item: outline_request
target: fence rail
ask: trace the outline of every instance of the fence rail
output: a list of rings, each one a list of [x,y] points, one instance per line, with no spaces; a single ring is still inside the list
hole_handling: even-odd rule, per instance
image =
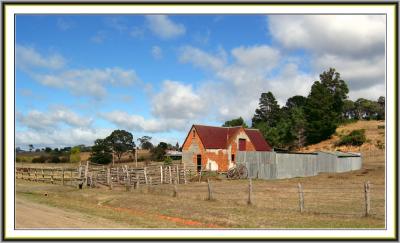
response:
[[[156,165],[141,168],[125,166],[110,166],[94,165],[87,162],[86,165],[81,165],[76,168],[44,168],[16,167],[15,174],[16,179],[23,179],[32,181],[54,183],[68,184],[72,185],[89,186],[93,187],[99,185],[109,186],[111,190],[115,186],[137,187],[142,184],[143,185],[177,184],[186,184],[196,173],[192,168],[188,168],[184,165],[175,164],[170,166]]]

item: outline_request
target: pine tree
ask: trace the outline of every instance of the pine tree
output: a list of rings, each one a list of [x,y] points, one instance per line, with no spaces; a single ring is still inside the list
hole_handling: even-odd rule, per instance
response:
[[[262,93],[259,102],[259,108],[256,109],[255,114],[253,117],[252,122],[252,127],[255,127],[257,123],[262,122],[266,122],[267,125],[271,127],[275,127],[277,125],[280,118],[281,113],[279,105],[276,100],[274,96],[271,92],[267,92],[269,93]]]

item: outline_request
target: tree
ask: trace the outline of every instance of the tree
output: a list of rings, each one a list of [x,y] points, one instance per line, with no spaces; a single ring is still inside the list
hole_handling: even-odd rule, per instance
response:
[[[168,149],[168,144],[164,142],[160,142],[158,145],[151,150],[151,156],[153,160],[158,161],[163,161],[166,153],[167,147]]]
[[[52,152],[52,149],[50,147],[46,147],[45,150],[46,153],[48,153]]]
[[[178,141],[175,146],[175,150],[178,151],[180,150],[180,147]]]
[[[111,147],[109,143],[106,139],[97,139],[92,147],[92,151],[89,159],[94,163],[103,164],[109,164],[112,160],[112,154]]]
[[[299,95],[295,95],[297,96],[290,97],[287,101],[285,106],[289,109],[289,110],[297,107],[301,107],[301,108],[305,106],[307,101],[307,98],[303,96]]]
[[[323,72],[320,76],[320,81],[315,81],[311,88],[311,91],[307,98],[307,101],[304,110],[307,122],[306,132],[307,142],[308,144],[317,143],[330,137],[335,132],[336,128],[341,120],[343,109],[344,100],[347,98],[348,89],[346,83],[340,79],[340,74],[336,72],[332,67],[327,71]]]
[[[245,128],[247,128],[248,127],[246,123],[244,121],[242,117],[238,117],[240,118],[233,119],[225,122],[222,126],[223,127],[228,127],[241,126]]]
[[[136,139],[139,141],[140,145],[141,148],[143,149],[150,150],[154,147],[153,144],[149,141],[153,138],[149,136],[141,136],[143,137]]]
[[[29,144],[29,151],[32,152],[32,151],[34,148],[35,147],[31,144]]]
[[[345,119],[358,119],[357,116],[356,111],[356,107],[354,102],[350,100],[345,100],[343,106],[342,118]]]
[[[106,139],[106,140],[111,146],[112,150],[116,155],[118,159],[118,161],[120,161],[122,154],[128,151],[133,149],[133,136],[131,133],[124,130],[114,130]]]
[[[262,122],[266,122],[268,126],[272,127],[276,126],[280,118],[281,113],[280,108],[274,96],[271,92],[267,92],[269,93],[262,93],[259,102],[259,108],[256,109],[255,114],[252,119],[252,127],[255,127],[257,123]]]
[[[70,162],[75,163],[80,162],[81,158],[80,157],[80,147],[78,146],[76,146],[72,148],[70,152]]]
[[[379,108],[377,116],[378,121],[379,120],[384,120],[385,118],[385,98],[384,96],[380,96],[377,101]]]

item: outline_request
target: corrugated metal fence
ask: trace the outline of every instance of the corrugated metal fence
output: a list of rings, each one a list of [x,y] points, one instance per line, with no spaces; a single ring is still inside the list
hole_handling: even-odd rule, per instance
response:
[[[249,152],[241,151],[237,153],[237,163],[244,164],[248,170],[248,175],[250,178],[271,179],[278,179],[299,177],[314,176],[321,172],[329,172],[333,173],[338,172],[342,172],[361,169],[362,160],[360,155],[343,153],[338,154],[325,152],[311,153],[287,153],[265,152]]]

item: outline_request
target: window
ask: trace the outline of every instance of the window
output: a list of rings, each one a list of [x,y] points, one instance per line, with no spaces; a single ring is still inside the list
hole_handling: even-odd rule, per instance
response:
[[[194,129],[193,132],[193,138],[195,138],[196,133]]]
[[[235,154],[232,154],[231,156],[231,160],[232,162],[235,161]]]

